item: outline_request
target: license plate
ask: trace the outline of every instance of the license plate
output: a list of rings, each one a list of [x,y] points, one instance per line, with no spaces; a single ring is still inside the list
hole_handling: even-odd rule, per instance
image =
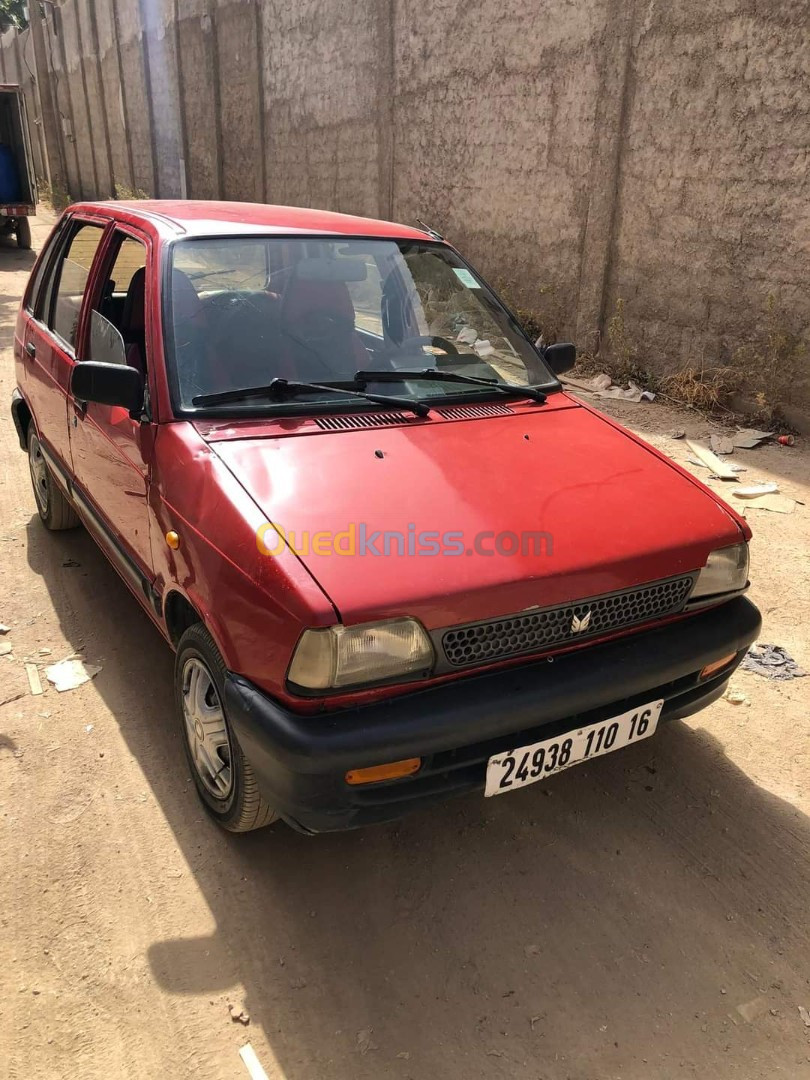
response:
[[[490,758],[487,767],[485,797],[495,796],[540,781],[563,770],[649,737],[655,732],[664,701],[658,700],[604,721],[527,746],[501,753]]]

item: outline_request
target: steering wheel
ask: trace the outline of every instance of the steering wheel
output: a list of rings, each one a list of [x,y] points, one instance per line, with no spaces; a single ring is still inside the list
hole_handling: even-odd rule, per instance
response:
[[[456,345],[448,339],[438,336],[422,335],[405,338],[400,344],[400,349],[405,349],[409,346],[414,345],[429,345],[439,347],[446,353],[450,355],[458,355],[459,351]]]

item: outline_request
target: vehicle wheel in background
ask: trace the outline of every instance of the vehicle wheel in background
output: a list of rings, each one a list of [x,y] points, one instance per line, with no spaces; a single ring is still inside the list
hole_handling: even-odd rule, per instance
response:
[[[246,832],[272,823],[278,816],[262,798],[253,772],[234,737],[224,709],[224,684],[227,668],[210,634],[200,622],[185,631],[178,644],[175,666],[175,691],[186,753],[198,793],[207,811],[219,825],[231,832]]]
[[[25,250],[31,249],[32,241],[30,221],[27,217],[17,219],[16,230],[17,244],[18,248]]]
[[[39,516],[46,528],[52,531],[60,531],[76,527],[80,522],[75,510],[57,485],[45,460],[32,422],[28,434],[28,452],[30,472]]]

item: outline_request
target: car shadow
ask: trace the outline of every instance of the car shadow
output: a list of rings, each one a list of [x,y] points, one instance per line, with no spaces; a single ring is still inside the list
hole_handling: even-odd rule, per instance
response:
[[[809,1050],[795,1006],[807,1000],[810,822],[794,806],[759,787],[728,759],[711,733],[676,722],[648,741],[501,800],[466,796],[387,827],[308,839],[283,828],[233,838],[201,818],[186,769],[178,726],[172,717],[172,655],[86,533],[47,534],[34,517],[28,527],[28,563],[45,584],[67,640],[105,662],[92,687],[104,701],[146,777],[217,923],[213,935],[155,941],[147,952],[153,978],[171,994],[210,994],[243,982],[253,1031],[260,1027],[286,1080],[497,1077],[648,1080],[652,1076],[731,1076],[799,1076]]]

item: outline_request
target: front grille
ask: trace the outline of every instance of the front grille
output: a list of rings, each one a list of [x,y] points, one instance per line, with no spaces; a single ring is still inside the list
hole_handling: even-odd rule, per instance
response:
[[[694,574],[680,577],[557,607],[522,614],[498,620],[454,628],[444,632],[441,639],[445,658],[450,665],[457,667],[479,664],[523,653],[543,651],[551,647],[624,628],[639,623],[676,613],[683,608],[692,586]]]

